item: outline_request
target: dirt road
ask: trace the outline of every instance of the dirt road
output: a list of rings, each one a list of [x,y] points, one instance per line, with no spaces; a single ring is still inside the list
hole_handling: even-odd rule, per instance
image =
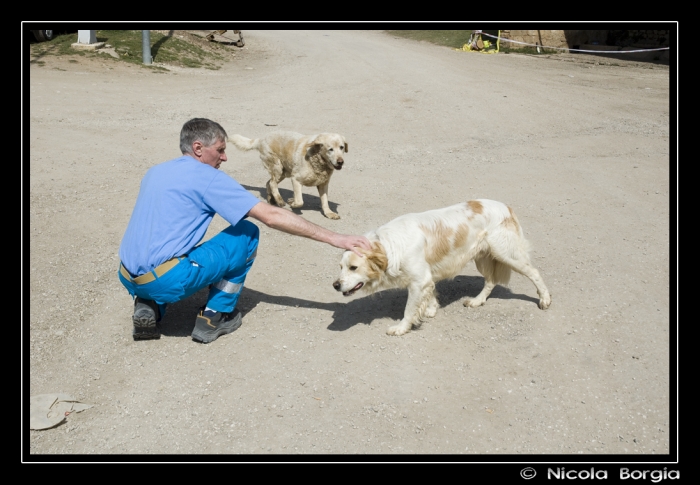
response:
[[[132,454],[141,459],[151,454],[268,454],[270,460],[305,459],[286,455],[352,454],[436,454],[470,461],[482,455],[647,455],[658,460],[675,449],[670,347],[675,348],[675,307],[669,299],[670,189],[669,66],[567,54],[557,56],[483,55],[395,38],[379,31],[245,31],[245,48],[231,47],[231,60],[221,70],[173,69],[163,72],[98,60],[47,58],[29,68],[29,204],[29,306],[22,316],[28,395],[63,392],[94,406],[50,430],[29,432],[24,436],[30,455]],[[514,273],[509,290],[498,286],[484,307],[467,310],[460,300],[478,294],[483,280],[472,263],[455,280],[438,283],[440,310],[420,329],[401,337],[387,336],[386,328],[401,317],[407,293],[398,290],[347,299],[333,290],[341,250],[262,227],[262,241],[240,303],[245,316],[241,329],[206,346],[189,338],[204,292],[169,308],[161,340],[133,342],[131,335],[132,300],[117,278],[118,247],[137,196],[141,177],[150,166],[178,156],[179,130],[192,117],[211,117],[233,133],[255,138],[277,129],[341,132],[349,141],[345,167],[330,180],[329,200],[342,219],[326,220],[316,191],[305,187],[303,217],[339,232],[361,234],[405,213],[434,209],[478,197],[500,200],[514,208],[533,247],[533,258],[553,296],[549,310],[538,310],[536,289],[527,278]],[[267,178],[256,153],[230,149],[222,169],[263,200]],[[207,238],[224,228],[226,222],[216,217]],[[281,183],[282,196],[291,197],[291,182]]]

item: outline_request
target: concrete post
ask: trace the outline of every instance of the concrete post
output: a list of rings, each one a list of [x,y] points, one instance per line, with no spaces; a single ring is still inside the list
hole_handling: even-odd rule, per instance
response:
[[[96,30],[78,30],[78,44],[96,44]]]
[[[78,41],[71,44],[72,48],[80,50],[96,50],[104,47],[105,43],[103,42],[97,42],[96,37],[96,30],[78,30]]]

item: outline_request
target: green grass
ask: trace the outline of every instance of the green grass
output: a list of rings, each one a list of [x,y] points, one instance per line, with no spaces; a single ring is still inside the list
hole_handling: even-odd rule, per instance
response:
[[[40,42],[30,45],[30,50],[32,58],[31,62],[39,63],[39,59],[46,56],[62,56],[75,54],[79,55],[85,52],[71,48],[71,44],[77,41],[77,34],[71,34],[57,35],[50,41]]]
[[[77,41],[77,35],[73,33],[57,36],[50,41],[37,43],[31,45],[32,62],[42,65],[40,58],[47,56],[72,56],[71,62],[80,57],[98,57],[106,61],[125,62],[137,64],[146,68],[163,71],[162,67],[143,64],[142,39],[142,30],[97,30],[96,35],[97,41],[111,45],[120,57],[117,59],[107,54],[96,51],[75,50],[70,46]],[[196,45],[174,37],[151,31],[150,35],[151,55],[155,63],[194,68],[219,69],[228,56],[225,47],[212,43],[211,47],[212,51],[204,50]]]
[[[471,34],[472,30],[386,30],[389,34],[418,41],[424,41],[439,45],[455,48],[460,48],[467,43]]]

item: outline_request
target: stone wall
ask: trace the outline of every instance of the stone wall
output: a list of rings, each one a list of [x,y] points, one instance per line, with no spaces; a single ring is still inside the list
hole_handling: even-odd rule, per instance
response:
[[[584,45],[592,45],[642,48],[669,47],[670,30],[501,30],[501,38],[524,42],[528,44],[561,48],[579,48]],[[502,46],[514,49],[532,46],[525,46],[516,43],[502,42]]]
[[[670,30],[608,30],[607,45],[614,45],[624,47],[648,48],[665,47],[669,47]]]

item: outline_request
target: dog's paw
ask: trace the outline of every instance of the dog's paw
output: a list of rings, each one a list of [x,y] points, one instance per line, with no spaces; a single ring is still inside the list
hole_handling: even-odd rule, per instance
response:
[[[540,309],[545,310],[551,305],[551,296],[548,294],[543,297],[540,300],[538,305]]]
[[[291,198],[287,200],[287,202],[291,208],[299,208],[303,207],[303,202],[298,204],[295,203],[295,199],[293,198]]]
[[[486,302],[477,299],[469,298],[465,298],[463,302],[463,306],[473,308],[475,308],[483,305]]]
[[[331,219],[336,220],[340,219],[340,217],[337,213],[331,212],[325,212],[324,214],[327,218]]]
[[[402,323],[389,327],[386,333],[389,335],[399,336],[408,333],[410,330],[410,326],[408,327]]]
[[[433,305],[429,305],[426,309],[424,313],[424,317],[432,318],[436,315],[438,308],[437,304]]]

